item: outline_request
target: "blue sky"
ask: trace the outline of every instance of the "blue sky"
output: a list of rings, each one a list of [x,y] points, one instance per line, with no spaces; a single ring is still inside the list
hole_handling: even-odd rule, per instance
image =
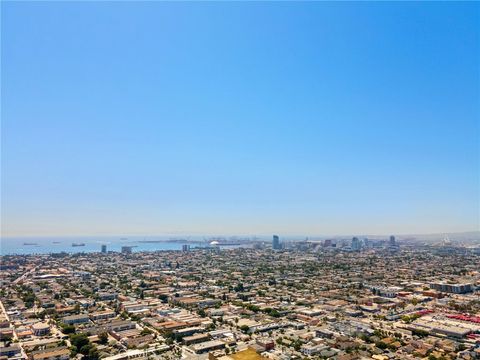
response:
[[[376,234],[469,231],[479,229],[479,149],[480,88],[479,65],[480,45],[479,3],[420,3],[406,2],[336,3],[314,2],[290,3],[55,2],[2,2],[2,235],[77,235],[195,233],[202,234]]]

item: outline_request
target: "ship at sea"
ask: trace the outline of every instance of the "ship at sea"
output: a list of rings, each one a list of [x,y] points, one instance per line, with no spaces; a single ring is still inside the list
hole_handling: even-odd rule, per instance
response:
[[[32,246],[39,245],[37,243],[29,242],[25,242],[22,244],[28,246]]]
[[[85,243],[72,243],[72,247],[86,246],[85,245]]]

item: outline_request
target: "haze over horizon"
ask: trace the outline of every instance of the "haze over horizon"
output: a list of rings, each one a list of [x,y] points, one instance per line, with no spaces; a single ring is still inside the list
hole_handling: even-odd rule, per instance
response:
[[[260,241],[267,241],[271,240],[272,235],[277,235],[284,240],[303,240],[307,238],[311,240],[330,239],[348,239],[352,237],[365,237],[372,239],[389,238],[392,234],[398,239],[412,239],[412,237],[418,240],[434,238],[437,240],[442,240],[447,236],[450,240],[463,239],[465,236],[471,240],[476,240],[480,241],[480,231],[467,231],[463,232],[443,233],[419,233],[415,234],[401,233],[386,233],[382,234],[364,233],[342,233],[320,234],[266,233],[259,233],[255,234],[249,233],[201,233],[183,232],[161,233],[151,234],[147,233],[127,234],[87,234],[65,235],[48,235],[34,236],[30,235],[18,236],[2,236],[1,239],[34,239],[39,241],[44,240],[50,241],[52,239],[99,239],[103,238],[114,239],[137,240],[140,238],[150,240],[179,240],[183,239],[188,240],[193,240],[213,238],[246,239],[254,240],[255,238]]]
[[[295,3],[45,2],[1,2],[2,59],[1,237],[178,233],[215,234],[408,234],[480,231],[480,3],[336,3],[314,2]]]

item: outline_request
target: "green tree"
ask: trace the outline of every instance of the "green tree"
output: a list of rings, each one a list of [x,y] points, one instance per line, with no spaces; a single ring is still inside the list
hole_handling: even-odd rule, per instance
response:
[[[377,346],[375,347],[379,347],[378,348],[383,350],[387,348],[387,344],[382,341],[378,341],[375,345]]]
[[[246,325],[242,325],[240,328],[241,331],[245,333],[247,333],[249,329],[250,328]]]
[[[70,343],[78,349],[80,349],[84,346],[89,344],[89,341],[88,337],[85,333],[81,333],[79,334],[74,334],[70,335]]]
[[[89,349],[87,354],[85,354],[84,360],[98,360],[100,357],[97,349],[95,346],[91,345]]]
[[[108,342],[108,334],[105,332],[103,332],[98,335],[100,345],[101,344],[107,344]]]
[[[152,330],[148,329],[149,328],[144,328],[140,333],[140,335],[148,335],[152,333]]]
[[[65,334],[71,334],[75,333],[75,327],[73,325],[67,324],[62,324],[61,327],[61,331]]]

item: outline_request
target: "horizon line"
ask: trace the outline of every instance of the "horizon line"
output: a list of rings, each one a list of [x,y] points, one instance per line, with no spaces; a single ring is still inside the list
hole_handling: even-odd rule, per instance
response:
[[[297,234],[287,233],[283,235],[277,232],[267,233],[239,233],[207,233],[193,232],[171,233],[143,234],[126,233],[124,234],[68,234],[26,235],[0,235],[0,239],[9,238],[28,238],[32,237],[39,238],[62,237],[145,237],[168,236],[174,237],[177,236],[215,236],[219,237],[223,236],[252,237],[258,236],[263,237],[277,235],[285,237],[332,237],[355,236],[371,236],[375,237],[380,236],[414,236],[437,235],[480,233],[480,229],[475,230],[470,230],[450,232],[441,232],[399,233],[369,233],[359,233],[311,234]]]

